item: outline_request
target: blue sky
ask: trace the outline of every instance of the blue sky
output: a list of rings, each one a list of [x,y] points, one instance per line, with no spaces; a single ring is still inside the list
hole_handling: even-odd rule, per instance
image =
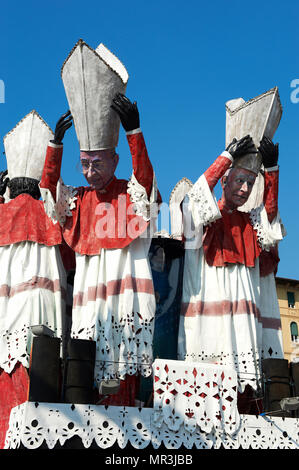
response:
[[[254,1],[249,2],[227,1],[149,1],[137,0],[111,2],[66,0],[38,1],[28,0],[1,4],[1,57],[0,78],[5,86],[5,102],[0,104],[0,122],[1,148],[0,171],[6,167],[2,139],[31,109],[36,109],[54,130],[57,119],[68,107],[59,71],[67,55],[80,37],[94,48],[102,41],[125,64],[130,76],[127,89],[127,96],[138,103],[143,130],[149,154],[155,170],[163,200],[167,203],[173,186],[184,176],[195,181],[224,149],[225,135],[225,101],[242,96],[247,100],[278,85],[284,113],[274,141],[280,143],[280,185],[279,208],[289,236],[280,244],[280,262],[278,276],[299,279],[299,251],[298,247],[299,227],[298,201],[299,173],[299,102],[299,56],[297,50],[299,42],[298,22],[299,4],[294,1]],[[66,184],[77,185],[86,184],[77,166],[79,150],[74,128],[65,137],[62,176]],[[125,134],[121,129],[118,150],[121,157],[116,176],[126,178],[131,175],[131,161]],[[294,89],[290,84],[297,79],[298,83]]]

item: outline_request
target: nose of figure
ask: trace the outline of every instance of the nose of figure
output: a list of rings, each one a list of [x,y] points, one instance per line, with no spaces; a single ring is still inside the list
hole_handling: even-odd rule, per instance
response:
[[[93,167],[90,165],[88,169],[87,176],[89,178],[93,175],[94,171]]]
[[[242,192],[247,193],[249,189],[248,185],[249,184],[245,181],[242,185],[240,189]]]

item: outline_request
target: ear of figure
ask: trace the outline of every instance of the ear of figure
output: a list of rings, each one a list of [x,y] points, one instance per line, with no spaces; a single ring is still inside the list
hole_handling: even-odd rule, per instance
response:
[[[221,178],[221,185],[223,189],[224,189],[227,183],[227,179],[228,177],[229,176],[225,175]]]

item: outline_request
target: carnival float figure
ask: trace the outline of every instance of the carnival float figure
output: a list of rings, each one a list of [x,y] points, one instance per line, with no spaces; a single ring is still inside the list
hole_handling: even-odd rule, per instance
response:
[[[1,444],[3,444],[11,408],[27,400],[28,398],[30,356],[33,338],[32,326],[43,325],[58,338],[62,338],[65,304],[65,289],[66,285],[65,272],[59,248],[62,241],[61,229],[50,220],[45,213],[38,185],[41,177],[49,139],[53,139],[53,132],[35,110],[24,117],[4,138],[4,145],[7,164],[7,172],[2,173],[0,189],[0,261],[1,265],[0,276],[0,386]]]
[[[139,113],[136,103],[132,103],[125,95],[128,76],[126,69],[114,55],[102,44],[95,50],[80,39],[69,55],[62,67],[62,78],[70,109],[57,123],[55,138],[49,144],[44,171],[40,186],[47,213],[61,225],[64,239],[76,256],[76,268],[74,282],[71,336],[73,340],[95,341],[96,345],[94,379],[100,394],[103,381],[120,380],[120,392],[102,403],[133,406],[138,385],[137,375],[149,376],[151,372],[153,327],[155,310],[155,299],[148,254],[151,241],[151,220],[156,217],[156,203],[159,198],[154,173],[147,152],[139,121]],[[68,125],[73,120],[80,148],[80,158],[83,174],[90,186],[75,188],[64,185],[60,177],[63,144],[60,133]],[[115,150],[118,143],[120,121],[126,133],[132,157],[133,172],[129,181],[118,179],[114,175],[119,157]]]
[[[278,144],[274,145],[272,140],[282,113],[277,87],[247,102],[240,98],[227,103],[226,139],[227,143],[226,149],[197,181],[186,195],[183,206],[185,245],[185,263],[183,283],[183,294],[178,347],[180,360],[199,361],[228,365],[238,372],[240,397],[261,396],[261,361],[266,358],[283,358],[280,312],[278,304],[274,277],[279,259],[277,246],[285,234],[278,210]],[[223,191],[217,204],[213,189],[220,179]]]

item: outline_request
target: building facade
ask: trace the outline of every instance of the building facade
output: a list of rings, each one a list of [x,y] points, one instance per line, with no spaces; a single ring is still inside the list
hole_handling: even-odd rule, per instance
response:
[[[281,316],[284,356],[289,362],[299,362],[299,280],[276,277],[276,285],[277,293]]]

